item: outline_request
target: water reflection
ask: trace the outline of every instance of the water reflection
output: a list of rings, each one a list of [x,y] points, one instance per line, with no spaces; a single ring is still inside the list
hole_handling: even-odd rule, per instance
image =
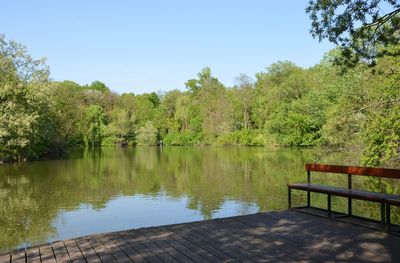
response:
[[[138,147],[136,148],[105,148],[96,151],[78,150],[71,153],[71,158],[66,160],[46,161],[0,166],[0,250],[93,233],[110,231],[147,226],[167,224],[266,211],[286,209],[287,203],[286,183],[305,180],[304,163],[313,161],[351,164],[349,157],[342,154],[310,149],[277,149],[234,147],[228,148],[194,147]],[[334,184],[345,184],[346,177],[338,177],[314,176],[316,181],[328,181]],[[315,194],[313,202],[324,207],[325,199]],[[375,209],[365,209],[360,212],[375,216]],[[336,203],[338,209],[345,207],[342,199]],[[297,194],[297,202],[304,200],[304,196]]]

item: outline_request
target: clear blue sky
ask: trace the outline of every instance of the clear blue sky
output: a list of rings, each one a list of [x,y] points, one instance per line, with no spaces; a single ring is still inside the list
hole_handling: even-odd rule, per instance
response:
[[[0,33],[5,34],[7,39],[18,41],[27,46],[29,53],[36,57],[46,57],[54,80],[73,80],[82,84],[89,83],[95,80],[104,81],[113,91],[141,93],[161,90],[184,89],[184,83],[195,76],[205,66],[211,67],[212,73],[227,85],[232,85],[236,76],[240,73],[244,73],[252,77],[270,64],[279,60],[290,60],[303,67],[308,67],[318,63],[324,53],[333,47],[328,43],[315,41],[309,33],[310,21],[304,11],[308,0],[275,1],[269,0],[204,0],[200,1],[156,0],[129,1],[115,0],[102,1],[98,0],[35,0],[6,0],[2,2],[2,13],[0,17]]]

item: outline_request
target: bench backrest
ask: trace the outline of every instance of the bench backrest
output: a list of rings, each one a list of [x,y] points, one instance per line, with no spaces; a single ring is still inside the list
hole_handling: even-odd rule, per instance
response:
[[[306,164],[305,168],[309,177],[310,171],[322,172],[333,173],[345,174],[350,175],[357,175],[388,178],[400,179],[400,169],[378,168],[352,166],[327,165],[329,164]]]

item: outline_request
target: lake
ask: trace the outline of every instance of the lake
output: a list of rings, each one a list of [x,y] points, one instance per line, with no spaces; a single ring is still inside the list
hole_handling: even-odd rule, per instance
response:
[[[287,208],[287,183],[305,181],[304,164],[308,162],[320,162],[334,164],[353,164],[351,156],[319,149],[297,149],[254,147],[138,147],[134,148],[104,148],[93,151],[85,150],[72,150],[69,159],[0,165],[0,250],[4,250],[90,234],[142,227],[153,226],[248,214],[264,211],[282,210]],[[377,217],[370,205],[360,205],[356,212]],[[345,185],[346,177],[331,176],[331,183]],[[313,202],[324,207],[325,200],[322,196],[314,195]],[[333,202],[338,210],[344,210],[345,199]],[[304,194],[298,193],[293,197],[299,205],[304,200]],[[311,177],[316,180],[326,180],[326,176]]]

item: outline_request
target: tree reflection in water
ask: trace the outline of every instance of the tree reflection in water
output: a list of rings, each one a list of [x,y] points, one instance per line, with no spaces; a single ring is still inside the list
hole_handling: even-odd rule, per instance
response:
[[[287,203],[287,183],[305,181],[304,163],[313,161],[335,164],[357,164],[352,161],[354,157],[318,149],[276,149],[253,147],[163,147],[137,147],[135,148],[104,148],[93,151],[83,150],[72,151],[69,159],[5,165],[0,165],[0,250],[15,248],[24,244],[38,244],[57,238],[62,226],[54,223],[62,212],[85,210],[89,206],[99,213],[111,202],[123,197],[138,197],[156,203],[159,197],[165,197],[163,205],[175,203],[174,210],[178,200],[187,200],[180,209],[197,211],[205,219],[214,218],[218,212],[224,212],[225,206],[228,202],[238,204],[235,214],[244,214],[256,211],[270,211],[286,209]],[[399,183],[382,180],[377,181],[363,178],[355,178],[355,185],[377,191],[384,190],[393,193],[400,193]],[[311,178],[316,182],[322,182],[334,185],[346,185],[347,176],[316,175]],[[375,218],[379,218],[379,210],[372,204],[363,202],[355,208],[355,213]],[[312,203],[325,208],[326,197],[314,194]],[[336,210],[345,210],[346,202],[343,198],[336,198],[333,203]],[[142,226],[134,220],[137,212],[134,207],[127,207],[131,213],[132,228]],[[295,200],[299,203],[304,201],[304,194],[296,193]],[[114,222],[105,222],[101,232],[111,231],[106,227]],[[162,225],[163,215],[155,213],[150,217],[157,217]],[[394,214],[396,221],[400,215]],[[194,217],[188,220],[198,219]]]

